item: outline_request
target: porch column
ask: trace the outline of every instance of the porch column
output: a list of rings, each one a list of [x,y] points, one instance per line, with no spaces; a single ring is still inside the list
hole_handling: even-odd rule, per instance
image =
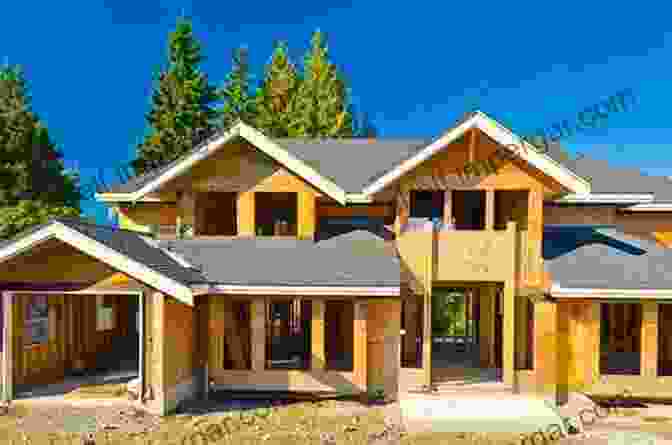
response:
[[[265,330],[266,326],[265,319],[266,302],[264,297],[254,299],[251,304],[251,365],[252,371],[263,371],[265,368],[265,349],[266,335]]]
[[[151,305],[151,323],[148,341],[151,354],[149,361],[149,366],[151,374],[151,403],[158,412],[159,415],[165,415],[167,411],[165,384],[165,366],[166,352],[168,352],[165,347],[165,303],[166,297],[160,292],[156,292],[152,294]]]
[[[654,301],[642,301],[641,346],[641,352],[640,356],[641,364],[641,375],[649,377],[657,377],[658,337],[658,304]]]
[[[311,369],[316,370],[321,370],[325,369],[326,360],[325,359],[325,302],[322,300],[312,300],[312,307],[311,332]]]
[[[418,296],[410,291],[407,287],[404,292],[408,292],[404,301],[404,315],[405,335],[403,336],[405,357],[403,357],[403,361],[413,363],[412,367],[416,367],[417,360],[418,346],[417,342],[419,317],[420,317]]]
[[[485,230],[494,230],[495,214],[495,192],[492,188],[485,191],[486,195],[485,208]]]
[[[244,236],[251,237],[255,236],[255,209],[254,192],[250,191],[242,191],[237,194],[236,206],[237,204],[237,228],[239,236]]]
[[[536,390],[537,393],[546,397],[550,397],[553,402],[557,402],[557,389],[559,364],[558,359],[558,316],[557,303],[550,301],[539,301],[534,304],[535,333],[534,331],[534,363]]]
[[[432,291],[431,280],[430,285],[425,287],[424,302],[423,307],[424,311],[423,318],[423,334],[422,357],[422,364],[425,378],[424,385],[431,386],[432,381],[431,377],[432,363],[432,355],[431,351],[432,343],[432,338],[431,334],[432,330]]]
[[[366,301],[354,301],[354,311],[353,336],[354,340],[353,351],[353,382],[363,394],[367,392],[367,362],[368,361],[367,352],[368,343],[367,330],[368,306]]]
[[[528,312],[527,308],[528,300],[527,296],[516,296],[516,322],[515,320],[516,330],[515,334],[516,336],[515,344],[516,350],[516,358],[515,369],[525,369],[527,360],[528,338]]]
[[[503,294],[503,306],[502,359],[502,364],[503,382],[508,385],[514,385],[515,349],[516,305],[515,292],[512,280],[508,280],[504,283]]]
[[[11,401],[13,398],[13,338],[13,292],[6,291],[2,293],[3,326],[2,339],[3,344],[2,355],[2,401],[7,402]]]
[[[495,288],[492,286],[484,287],[479,290],[479,336],[480,358],[480,366],[484,368],[495,368],[495,359],[494,341],[496,333],[494,332],[495,324]]]

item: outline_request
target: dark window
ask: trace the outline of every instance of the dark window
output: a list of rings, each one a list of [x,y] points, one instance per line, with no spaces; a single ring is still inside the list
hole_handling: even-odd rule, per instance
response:
[[[413,218],[425,218],[442,220],[443,216],[445,193],[444,191],[411,190],[410,195],[411,207],[409,216]]]
[[[297,220],[298,200],[297,193],[271,192],[257,192],[255,195],[255,214],[256,236],[297,236]]]

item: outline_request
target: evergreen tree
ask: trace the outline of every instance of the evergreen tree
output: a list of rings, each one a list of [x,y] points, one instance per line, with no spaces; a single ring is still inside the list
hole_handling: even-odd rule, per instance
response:
[[[246,48],[238,48],[233,55],[233,67],[231,73],[227,76],[224,86],[219,92],[219,96],[225,102],[219,113],[219,123],[222,128],[228,128],[240,120],[249,124],[254,123],[255,117],[255,108],[254,99],[250,92],[250,74],[248,58],[248,53]]]
[[[289,130],[290,136],[301,137],[350,137],[354,136],[352,111],[348,99],[348,93],[345,81],[333,63],[329,60],[328,49],[323,35],[318,29],[311,38],[311,46],[304,59],[304,66],[303,79],[297,91],[293,109],[295,113],[292,118]]]
[[[275,137],[289,137],[289,129],[295,107],[295,95],[301,80],[295,66],[290,59],[285,42],[277,42],[270,63],[266,66],[264,78],[255,95],[255,103],[256,113],[254,125],[268,136]]]
[[[193,34],[191,22],[181,19],[169,39],[169,62],[167,70],[158,76],[158,87],[153,94],[151,110],[146,117],[150,128],[150,133],[138,147],[138,158],[132,163],[137,175],[161,166],[178,157],[212,134],[215,127],[214,122],[216,113],[211,104],[217,100],[216,89],[211,86],[206,75],[198,68],[203,59],[201,47]]]
[[[80,214],[79,203],[81,197],[78,186],[79,178],[77,174],[66,172],[62,160],[62,155],[51,140],[47,129],[31,109],[31,100],[24,75],[18,67],[6,66],[0,69],[0,238],[10,237],[34,224],[46,222],[50,217],[61,216],[76,216]]]

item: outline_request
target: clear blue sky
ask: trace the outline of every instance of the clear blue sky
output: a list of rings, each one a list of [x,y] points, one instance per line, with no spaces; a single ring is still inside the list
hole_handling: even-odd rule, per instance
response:
[[[466,111],[476,106],[523,134],[564,119],[574,119],[578,111],[624,88],[633,88],[640,102],[633,111],[611,116],[605,128],[564,141],[569,150],[609,159],[616,165],[634,165],[651,174],[672,174],[672,130],[669,123],[672,36],[667,11],[646,3],[567,1],[555,5],[544,2],[396,2],[384,1],[239,2],[132,0],[90,0],[83,2],[7,2],[3,3],[0,57],[24,67],[30,83],[35,111],[44,119],[70,167],[76,162],[87,182],[100,166],[112,177],[115,166],[133,159],[136,145],[146,130],[144,116],[150,104],[152,75],[166,60],[167,37],[180,13],[193,19],[195,32],[203,44],[207,59],[202,68],[219,85],[230,68],[230,51],[240,45],[248,45],[252,65],[258,73],[269,59],[275,39],[287,40],[297,62],[304,53],[312,30],[319,28],[327,34],[331,56],[349,78],[355,104],[369,112],[382,137],[431,137],[439,134]],[[104,207],[89,202],[82,205],[86,212],[104,221]]]

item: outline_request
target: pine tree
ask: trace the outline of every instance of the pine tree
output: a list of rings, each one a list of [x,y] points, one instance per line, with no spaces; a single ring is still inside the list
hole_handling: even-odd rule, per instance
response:
[[[153,94],[151,110],[146,117],[151,131],[138,147],[138,158],[132,163],[137,175],[161,166],[179,157],[214,132],[216,112],[211,104],[217,100],[216,89],[210,85],[207,76],[198,68],[203,59],[201,47],[193,34],[192,26],[189,21],[181,19],[169,39],[169,62],[167,70],[159,75],[157,88]]]
[[[219,92],[220,98],[224,101],[224,105],[219,111],[219,123],[222,128],[228,128],[239,120],[251,124],[255,121],[255,109],[254,98],[250,93],[250,74],[248,58],[248,53],[246,48],[237,48],[233,54],[233,67],[226,79],[223,87]]]
[[[289,130],[289,135],[297,137],[352,137],[354,133],[352,112],[348,99],[348,93],[345,80],[336,67],[329,59],[328,50],[323,33],[318,30],[313,35],[311,39],[311,46],[304,59],[304,65],[303,80],[298,89],[293,108],[295,110]]]
[[[46,222],[50,217],[61,216],[75,216],[80,214],[79,202],[81,198],[79,190],[79,178],[77,174],[65,171],[61,154],[51,139],[47,129],[31,108],[31,103],[26,80],[20,68],[15,66],[6,66],[0,69],[0,238],[10,237],[34,224]]]
[[[288,137],[289,129],[295,107],[295,95],[301,80],[296,68],[289,56],[287,47],[284,42],[277,42],[270,63],[266,66],[264,78],[255,95],[255,102],[256,114],[254,122],[255,126],[269,136],[274,137]]]

